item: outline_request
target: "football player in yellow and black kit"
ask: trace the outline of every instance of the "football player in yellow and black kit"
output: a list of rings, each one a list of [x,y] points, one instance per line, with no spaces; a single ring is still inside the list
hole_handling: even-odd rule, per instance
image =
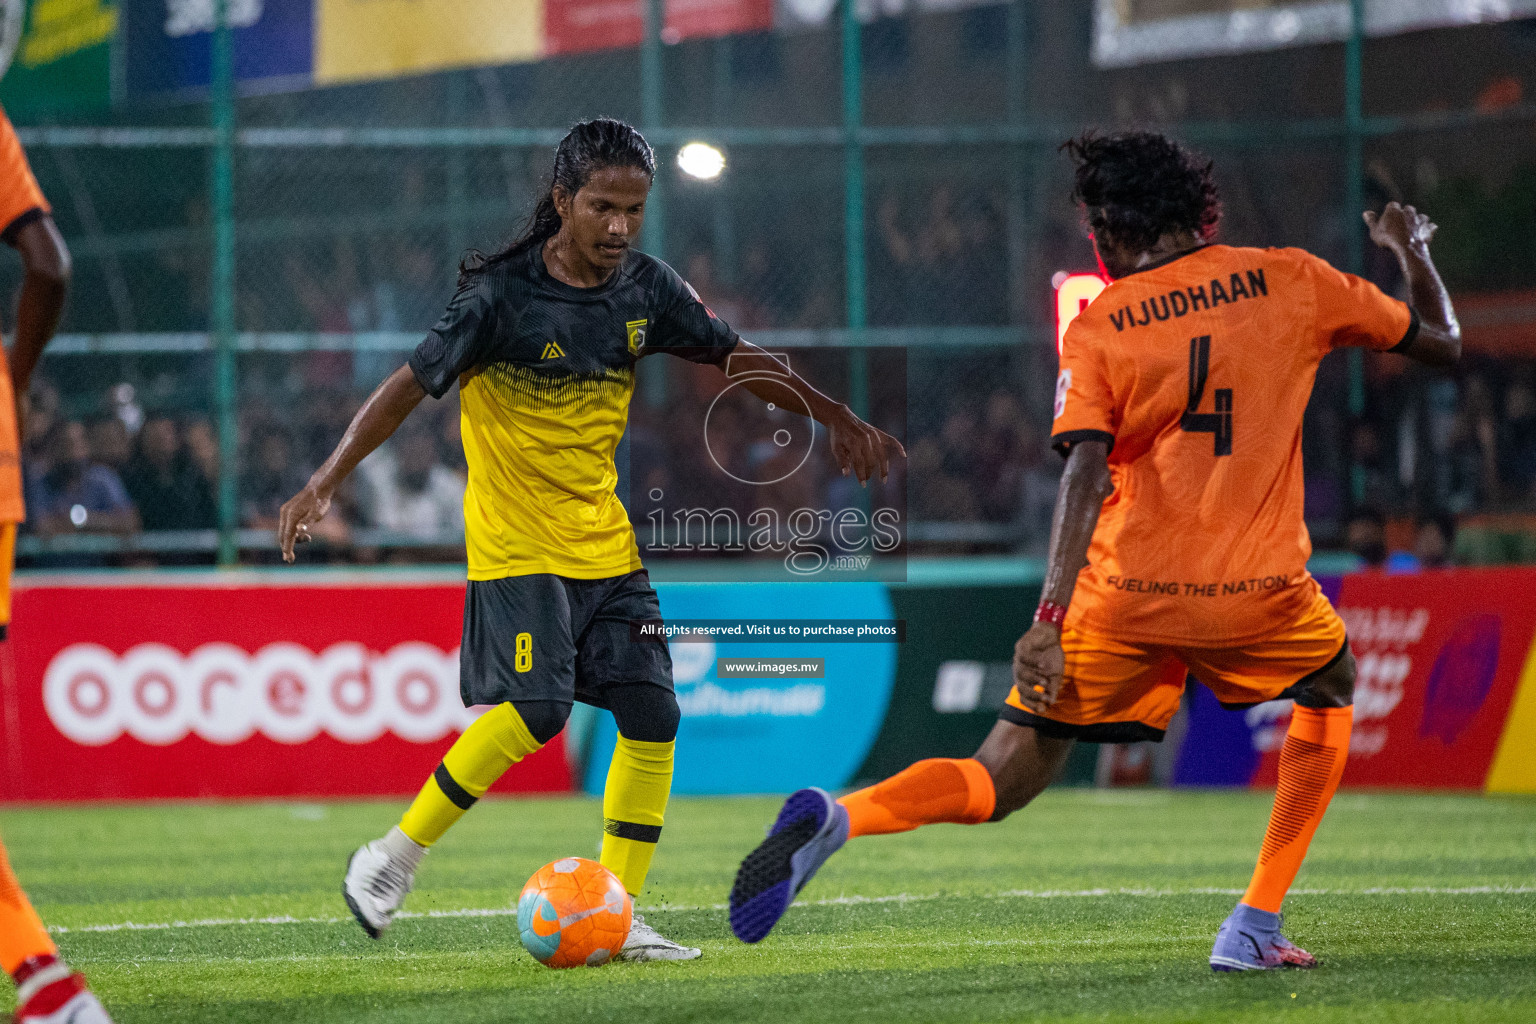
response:
[[[465,262],[458,290],[444,316],[410,358],[365,403],[331,457],[282,511],[278,532],[286,560],[327,510],[339,481],[391,434],[426,394],[440,397],[459,381],[463,440],[469,475],[465,512],[469,578],[461,653],[461,689],[466,705],[494,705],[454,743],[394,830],[354,853],[343,885],[348,904],[364,929],[377,938],[403,901],[423,854],[510,766],[548,742],[563,728],[574,699],[612,711],[620,731],[604,794],[604,837],[600,859],[634,895],[641,892],[660,833],[671,784],[678,717],[666,644],[632,640],[630,624],[660,621],[659,607],[616,487],[615,451],[624,430],[637,360],[659,351],[718,366],[768,403],[809,410],[828,430],[835,459],[863,483],[902,453],[901,446],[740,338],[664,263],[633,249],[655,171],[654,153],[637,130],[616,120],[600,119],[575,125],[557,149],[552,183],[523,238],[498,255]],[[701,952],[666,940],[638,916],[619,959],[693,959]]]

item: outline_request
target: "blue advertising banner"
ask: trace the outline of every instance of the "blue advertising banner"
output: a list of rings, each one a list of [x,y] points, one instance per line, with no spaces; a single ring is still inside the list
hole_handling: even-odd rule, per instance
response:
[[[896,672],[897,644],[817,641],[736,643],[710,640],[671,643],[675,684],[682,716],[677,745],[674,794],[777,793],[812,785],[835,788],[845,785],[866,757],[886,715]],[[879,583],[660,584],[656,584],[664,620],[888,619],[893,618],[889,592]],[[722,678],[720,660],[733,659],[820,659],[819,676],[775,678]],[[592,737],[584,788],[601,794],[616,738],[612,716],[601,714]]]
[[[142,0],[124,5],[121,14],[126,91],[131,98],[196,93],[208,87],[215,0]],[[314,0],[226,0],[234,38],[235,75],[244,93],[308,87],[313,68]]]

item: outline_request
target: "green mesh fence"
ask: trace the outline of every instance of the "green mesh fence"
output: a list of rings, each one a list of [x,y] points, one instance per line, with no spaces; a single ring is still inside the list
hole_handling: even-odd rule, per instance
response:
[[[119,109],[97,123],[20,125],[32,162],[75,257],[75,279],[61,336],[44,361],[29,423],[29,458],[44,472],[48,428],[75,418],[89,425],[95,457],[127,473],[151,421],[208,504],[182,519],[144,512],[146,532],[134,538],[30,535],[21,549],[38,566],[209,560],[271,560],[270,516],[329,450],[362,398],[403,360],[448,299],[463,252],[496,248],[515,233],[539,192],[556,141],[573,120],[604,113],[641,124],[661,160],[645,244],[674,265],[733,327],[769,346],[905,347],[910,540],[913,552],[1041,552],[1058,469],[1044,448],[1055,368],[1052,274],[1094,269],[1057,144],[1085,127],[1164,126],[1215,159],[1224,198],[1224,241],[1305,247],[1393,286],[1393,268],[1362,243],[1357,208],[1395,198],[1424,204],[1446,225],[1436,249],[1456,290],[1531,289],[1535,181],[1530,22],[1108,69],[1093,65],[1092,4],[1003,3],[787,31],[686,41],[373,83],[240,98],[232,107],[230,202],[219,199],[217,103]],[[1392,513],[1522,511],[1532,505],[1523,436],[1530,368],[1514,355],[1455,381],[1380,376],[1376,365],[1325,362],[1306,432],[1310,517],[1321,543],[1343,543],[1349,510],[1366,500]],[[344,531],[307,557],[334,560],[454,557],[454,532],[402,535],[351,491],[339,503]],[[453,396],[415,414],[441,468],[461,469]],[[689,179],[674,162],[680,145],[704,140],[725,152],[726,171],[714,182]],[[226,291],[216,286],[218,224],[229,225],[234,277]],[[234,347],[232,386],[219,386],[219,340]],[[219,299],[233,309],[232,333],[219,332]],[[1436,76],[1404,76],[1403,68],[1434,63]],[[0,282],[14,291],[19,268],[7,261]]]

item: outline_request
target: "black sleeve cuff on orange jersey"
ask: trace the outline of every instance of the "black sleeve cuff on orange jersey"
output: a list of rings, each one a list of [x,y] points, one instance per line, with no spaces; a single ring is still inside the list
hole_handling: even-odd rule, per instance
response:
[[[1421,325],[1420,318],[1416,311],[1410,309],[1411,318],[1409,327],[1400,341],[1385,351],[1396,353],[1402,353],[1410,346],[1419,333]]]
[[[1051,447],[1064,458],[1068,457],[1072,445],[1083,442],[1092,441],[1102,441],[1106,443],[1109,450],[1113,451],[1115,436],[1105,431],[1089,429],[1067,431],[1052,435],[1051,440]]]
[[[14,248],[20,231],[27,226],[48,216],[48,212],[40,207],[32,207],[15,218],[0,233],[0,241]]]

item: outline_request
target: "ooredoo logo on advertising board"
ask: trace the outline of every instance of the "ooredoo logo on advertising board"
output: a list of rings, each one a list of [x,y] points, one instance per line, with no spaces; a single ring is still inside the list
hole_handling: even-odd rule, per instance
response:
[[[0,799],[114,799],[144,797],[317,796],[407,794],[417,790],[445,749],[482,709],[465,709],[460,698],[458,644],[462,619],[464,584],[305,586],[225,585],[103,586],[84,583],[78,586],[20,586],[11,627],[17,669],[0,694],[4,735]],[[509,772],[497,790],[563,791],[571,786],[563,739],[559,738]]]
[[[317,654],[292,643],[269,644],[252,655],[228,643],[203,644],[186,655],[162,644],[140,644],[120,656],[94,643],[71,644],[52,659],[43,680],[43,700],[50,720],[63,734],[81,745],[100,746],[125,734],[149,745],[168,745],[192,733],[212,743],[230,746],[258,733],[286,745],[304,743],[322,733],[347,743],[365,744],[388,732],[407,740],[426,743],[463,728],[475,717],[458,700],[458,651],[444,652],[429,644],[410,642],[376,655],[356,642],[334,645]]]

